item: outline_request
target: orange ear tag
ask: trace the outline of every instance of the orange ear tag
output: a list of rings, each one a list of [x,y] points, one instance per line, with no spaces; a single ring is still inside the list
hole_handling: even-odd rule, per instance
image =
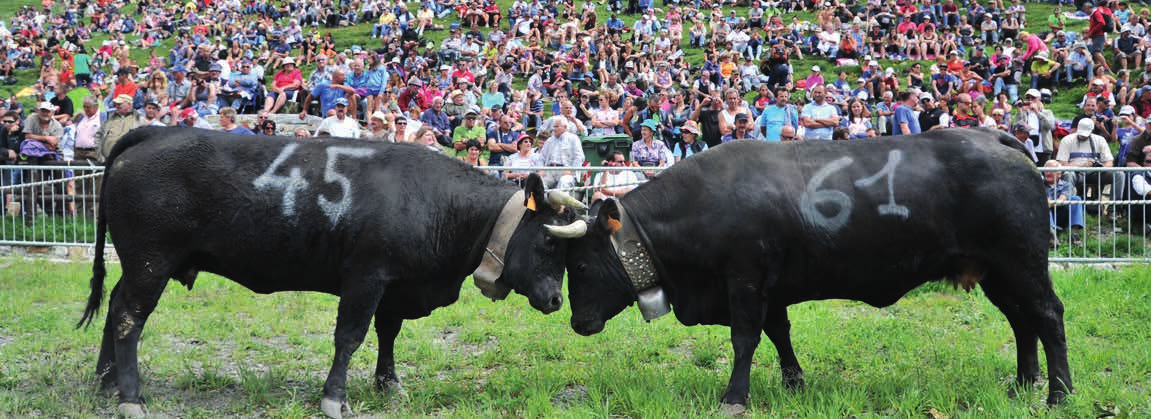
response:
[[[608,221],[608,225],[612,233],[614,233],[618,231],[622,228],[622,223],[618,220],[613,218],[609,218]]]
[[[528,210],[535,211],[537,210],[536,204],[534,198],[534,194],[529,192],[529,196],[525,206]]]

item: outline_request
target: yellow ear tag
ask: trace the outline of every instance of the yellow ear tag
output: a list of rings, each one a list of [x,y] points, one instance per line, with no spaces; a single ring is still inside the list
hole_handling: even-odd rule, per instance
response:
[[[613,218],[609,218],[608,221],[608,225],[612,233],[614,233],[618,231],[622,228],[622,223],[618,220]]]
[[[529,196],[526,205],[527,210],[536,211],[537,209],[536,204],[534,198],[534,194],[529,192]]]

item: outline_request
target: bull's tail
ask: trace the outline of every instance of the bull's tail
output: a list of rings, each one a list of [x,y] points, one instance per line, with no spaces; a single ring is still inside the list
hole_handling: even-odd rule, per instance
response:
[[[105,168],[101,182],[103,186],[97,213],[97,225],[95,255],[92,269],[93,275],[90,281],[90,293],[83,316],[77,324],[75,328],[86,327],[91,323],[103,302],[104,292],[104,282],[106,275],[104,252],[106,246],[107,226],[106,205],[105,205],[108,182],[113,168],[115,159],[127,149],[149,138],[156,138],[159,131],[167,128],[147,127],[133,130],[126,134],[114,147],[105,161]]]
[[[93,275],[90,281],[90,293],[87,304],[82,317],[75,328],[86,327],[91,323],[102,304],[104,293],[104,280],[106,276],[106,270],[104,262],[104,251],[106,243],[106,238],[107,226],[104,205],[100,205],[98,210],[97,219],[97,232],[95,252],[95,256],[92,269]],[[107,178],[107,172],[103,178]]]
[[[1000,133],[997,137],[1000,144],[1001,144],[1014,149],[1022,153],[1029,158],[1031,157],[1026,147],[1019,141],[1012,136],[1004,133]]]

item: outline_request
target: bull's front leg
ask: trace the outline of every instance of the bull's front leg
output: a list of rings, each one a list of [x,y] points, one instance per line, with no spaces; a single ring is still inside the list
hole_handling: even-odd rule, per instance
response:
[[[759,343],[764,324],[766,303],[755,290],[749,288],[750,281],[734,280],[729,288],[729,300],[731,304],[731,339],[734,352],[734,360],[728,386],[721,400],[734,413],[740,413],[746,407],[750,388],[750,371],[755,351]]]
[[[390,391],[402,397],[407,396],[401,385],[401,381],[396,373],[395,368],[394,352],[395,340],[402,327],[403,319],[381,312],[383,307],[376,310],[375,329],[379,343],[379,347],[375,377],[375,387],[381,391]]]
[[[384,292],[386,280],[379,275],[358,275],[354,274],[344,274],[346,279],[343,288],[348,291],[342,293],[338,308],[337,322],[334,337],[335,351],[330,371],[323,387],[323,396],[321,400],[321,411],[331,418],[340,419],[345,409],[350,411],[346,397],[346,388],[347,372],[351,357],[362,343]]]
[[[796,357],[790,336],[790,324],[786,305],[779,303],[769,303],[766,319],[763,330],[776,349],[778,354],[784,386],[789,389],[796,390],[803,388],[805,384],[803,376],[803,371]]]

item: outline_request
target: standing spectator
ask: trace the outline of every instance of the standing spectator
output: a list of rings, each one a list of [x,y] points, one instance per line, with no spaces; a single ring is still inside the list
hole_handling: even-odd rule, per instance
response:
[[[799,122],[799,116],[795,105],[791,104],[788,89],[781,88],[776,92],[775,101],[772,105],[765,107],[757,120],[756,125],[760,132],[760,137],[767,141],[780,141],[780,134],[784,126],[789,126],[794,129],[798,128]]]
[[[950,127],[950,116],[942,109],[942,105],[937,105],[933,96],[929,93],[924,92],[920,96],[921,111],[918,116],[919,127],[923,131]]]
[[[101,125],[97,140],[96,149],[102,163],[106,159],[114,146],[127,132],[143,125],[143,121],[140,114],[135,112],[132,105],[133,101],[132,97],[125,95],[119,95],[113,99],[114,111],[109,113]]]
[[[1017,116],[1016,121],[1026,123],[1030,129],[1029,136],[1035,145],[1035,152],[1038,158],[1037,163],[1041,164],[1051,157],[1054,143],[1052,135],[1055,125],[1055,118],[1051,110],[1045,108],[1041,100],[1041,93],[1035,89],[1031,89],[1026,92],[1024,99],[1017,108]]]
[[[540,149],[540,160],[545,166],[558,167],[580,167],[586,159],[579,137],[568,131],[568,125],[564,123],[563,116],[553,116],[551,120],[554,130],[551,136]],[[563,172],[550,171],[540,174],[544,177],[545,185],[549,188],[569,188],[575,185],[576,177],[572,171],[568,170]]]
[[[28,165],[42,165],[48,162],[57,160],[59,156],[57,152],[60,140],[64,134],[64,128],[53,116],[56,108],[48,102],[41,102],[37,107],[37,112],[27,117],[23,124],[24,138],[20,146],[20,163]],[[51,214],[53,209],[50,205],[51,200],[44,200],[40,194],[44,187],[30,187],[23,190],[21,208],[26,223],[31,223],[37,211],[36,206],[42,202],[44,212]],[[31,169],[23,171],[22,178],[23,183],[32,183],[48,181],[55,179],[54,172],[50,170]]]
[[[811,93],[813,100],[804,107],[801,113],[801,120],[802,124],[805,128],[805,134],[804,139],[809,140],[830,140],[835,127],[839,125],[840,119],[838,107],[825,101],[826,93],[824,86],[818,85],[811,89]]]
[[[1081,6],[1084,13],[1089,16],[1088,28],[1084,36],[1090,41],[1089,51],[1093,54],[1101,54],[1105,43],[1105,20],[1104,15],[1111,15],[1111,19],[1114,20],[1112,12],[1105,6],[1096,7],[1092,2],[1088,1]]]
[[[99,133],[106,114],[99,112],[99,106],[98,99],[92,95],[88,95],[82,98],[82,112],[76,115],[74,119],[75,140],[73,161],[88,161],[93,163],[102,160],[96,151]]]
[[[1092,133],[1095,123],[1090,119],[1084,119],[1079,120],[1076,131],[1061,139],[1057,159],[1061,166],[1070,166],[1086,168],[1097,167],[1113,167],[1113,157],[1106,141],[1101,137]],[[1111,185],[1111,200],[1122,198],[1122,190],[1124,185],[1125,173],[1121,172],[1091,172],[1083,174],[1081,171],[1077,176],[1076,183],[1077,190],[1084,191],[1083,195],[1086,200],[1097,200],[1101,199],[1103,187]]]
[[[897,95],[898,104],[895,109],[893,120],[893,135],[899,136],[906,135],[917,134],[921,132],[921,128],[914,109],[915,109],[918,103],[918,96],[911,91],[902,91]]]

